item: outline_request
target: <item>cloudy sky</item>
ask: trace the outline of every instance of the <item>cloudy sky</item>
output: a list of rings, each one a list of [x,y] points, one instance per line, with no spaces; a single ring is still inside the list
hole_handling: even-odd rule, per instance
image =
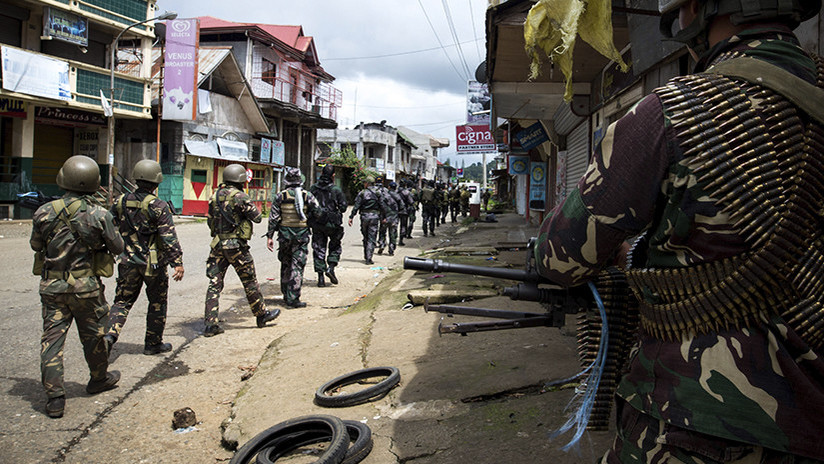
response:
[[[379,122],[384,119],[391,126],[407,126],[416,131],[450,139],[450,147],[442,151],[441,160],[452,158],[452,164],[460,167],[462,159],[467,165],[480,160],[480,156],[455,156],[455,125],[465,123],[467,80],[473,79],[476,68],[483,61],[485,53],[485,14],[488,0],[235,0],[158,0],[158,9],[178,12],[178,18],[211,16],[230,21],[302,26],[305,35],[313,36],[322,66],[337,79],[333,83],[343,94],[343,107],[339,112],[338,121],[340,128],[349,128],[360,122]]]

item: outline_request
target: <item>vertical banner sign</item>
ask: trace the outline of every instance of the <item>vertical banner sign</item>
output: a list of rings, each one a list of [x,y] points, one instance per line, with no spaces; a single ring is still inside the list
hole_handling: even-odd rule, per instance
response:
[[[199,19],[181,19],[167,21],[166,38],[164,84],[164,92],[162,114],[163,120],[192,120],[196,119],[197,99],[197,94],[196,90],[198,77],[197,69],[199,30]]]
[[[491,131],[488,125],[464,125],[460,126],[456,126],[456,151],[458,155],[467,154],[477,154],[497,152],[497,146]]]
[[[483,125],[490,126],[491,114],[490,110],[491,106],[491,98],[487,84],[476,82],[478,81],[468,81],[467,106],[467,125]]]
[[[271,140],[266,138],[261,138],[260,162],[272,163],[272,145]]]
[[[545,211],[546,207],[546,182],[547,178],[546,171],[547,171],[545,162],[533,162],[530,163],[530,185],[529,208],[534,211]]]
[[[278,165],[283,166],[285,162],[285,147],[284,142],[275,140],[271,140],[272,148],[272,153],[271,162]]]

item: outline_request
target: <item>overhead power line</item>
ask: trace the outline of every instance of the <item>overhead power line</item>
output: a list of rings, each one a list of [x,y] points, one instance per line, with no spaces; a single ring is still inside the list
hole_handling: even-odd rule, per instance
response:
[[[460,72],[446,52],[445,48],[436,31],[421,0],[417,0],[425,16],[427,21],[435,36],[439,44],[444,51],[444,53],[455,71],[462,80],[468,80],[468,76],[462,76]]]
[[[472,0],[468,0],[470,12],[470,15],[472,20],[472,24],[473,34],[475,39],[476,51],[478,55],[479,62],[483,62],[483,58],[480,51],[480,47],[478,43],[479,39],[478,38],[477,31],[474,14],[472,6]]]
[[[430,48],[388,54],[368,56],[356,57],[330,58],[324,58],[323,61],[339,61],[350,60],[373,59],[392,57],[407,55],[426,52],[445,49],[443,47],[434,47]],[[472,39],[467,41],[461,42],[461,44],[464,44],[472,42]],[[453,47],[456,45],[447,45],[447,47]],[[479,41],[481,39],[476,38],[475,41]]]
[[[445,14],[449,28],[451,34],[453,38],[453,42],[456,44],[457,48],[458,55],[463,65],[466,72],[467,80],[469,80],[469,78],[472,74],[470,70],[461,47],[459,44],[459,40],[452,16],[446,0],[442,0],[442,3]]]

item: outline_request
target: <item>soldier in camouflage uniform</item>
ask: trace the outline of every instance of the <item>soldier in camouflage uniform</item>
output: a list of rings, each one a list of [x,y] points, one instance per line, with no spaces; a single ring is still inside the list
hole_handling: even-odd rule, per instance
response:
[[[435,222],[437,213],[436,204],[436,195],[434,187],[434,181],[428,180],[430,181],[425,181],[425,186],[421,189],[420,199],[422,207],[422,216],[424,237],[430,235],[434,236]]]
[[[461,187],[460,195],[461,211],[462,217],[466,217],[469,213],[470,207],[470,201],[472,194],[465,185]]]
[[[342,241],[344,234],[344,228],[342,227],[343,217],[347,207],[347,201],[341,189],[334,184],[334,166],[327,164],[323,169],[319,181],[310,187],[310,191],[316,198],[320,206],[320,214],[318,218],[312,225],[312,246],[315,271],[318,275],[318,287],[325,287],[325,277],[328,277],[331,283],[337,285],[338,280],[334,270],[338,264],[342,253]]]
[[[96,192],[100,184],[99,168],[95,160],[81,155],[69,157],[57,174],[57,185],[67,192],[61,199],[42,205],[33,215],[30,245],[35,252],[35,274],[41,277],[39,289],[42,304],[43,330],[41,341],[41,379],[48,398],[45,410],[49,417],[58,418],[64,416],[65,392],[63,378],[63,347],[73,319],[77,322],[78,332],[90,373],[90,380],[85,390],[91,395],[115,388],[120,376],[117,371],[108,372],[108,351],[103,337],[109,314],[109,308],[105,298],[104,286],[99,276],[106,274],[93,265],[95,253],[121,254],[125,245],[108,211],[94,204],[89,194]]]
[[[320,207],[313,194],[302,189],[304,178],[299,169],[289,167],[284,178],[286,189],[278,193],[272,201],[268,223],[267,240],[267,247],[270,251],[274,251],[274,233],[278,231],[278,259],[281,263],[280,284],[286,306],[293,308],[301,308],[306,306],[305,302],[300,301],[303,273],[307,259],[308,247],[311,235],[308,223],[316,220],[320,212]]]
[[[407,228],[407,232],[405,238],[412,239],[412,231],[417,218],[417,210],[419,209],[420,199],[420,195],[419,191],[415,187],[414,183],[410,179],[408,182],[409,188],[409,192],[413,200],[413,204],[410,210],[409,214],[409,218]]]
[[[386,213],[386,207],[382,197],[377,189],[374,185],[374,178],[370,177],[366,177],[363,183],[365,187],[358,194],[355,199],[348,223],[351,228],[354,216],[360,212],[360,225],[363,238],[364,258],[366,264],[374,264],[372,258],[381,219]]]
[[[459,213],[460,209],[461,192],[458,186],[454,185],[450,190],[448,195],[449,199],[449,205],[451,217],[451,222],[453,223],[457,222],[457,217]]]
[[[449,214],[449,201],[448,184],[444,183],[440,183],[440,192],[441,202],[440,211],[441,215],[440,220],[440,224],[445,224],[447,218]]]
[[[207,222],[213,238],[206,271],[209,282],[206,295],[204,336],[212,336],[225,332],[219,324],[219,297],[224,285],[224,278],[229,266],[233,267],[242,283],[252,312],[256,317],[256,326],[261,328],[279,315],[281,310],[267,311],[256,276],[254,261],[249,248],[248,241],[252,235],[252,222],[260,223],[262,219],[261,213],[242,189],[246,181],[246,170],[241,164],[230,164],[223,169],[223,182],[210,198]]]
[[[645,233],[630,252],[627,278],[639,302],[641,334],[617,390],[618,434],[603,463],[692,463],[807,463],[824,461],[824,365],[821,334],[822,314],[821,228],[819,211],[824,203],[824,110],[824,62],[805,53],[791,30],[820,11],[820,0],[775,3],[770,9],[756,2],[687,0],[661,0],[662,30],[668,30],[677,16],[682,30],[675,37],[687,44],[697,63],[696,74],[675,78],[639,102],[624,117],[609,126],[577,188],[543,222],[534,256],[542,276],[569,287],[593,279],[621,248],[626,239]]]
[[[414,199],[408,187],[408,179],[401,179],[401,188],[398,193],[401,199],[403,204],[399,212],[399,230],[400,232],[398,245],[405,246],[404,239],[408,237],[412,226],[409,221],[410,214],[411,214],[415,205]]]
[[[152,160],[141,160],[134,166],[133,175],[138,187],[136,192],[122,195],[110,209],[125,244],[125,249],[119,260],[117,286],[114,304],[110,311],[109,328],[105,337],[109,351],[117,340],[129,313],[140,293],[141,287],[146,283],[146,296],[149,302],[146,319],[146,331],[144,343],[144,354],[151,355],[171,351],[172,345],[163,341],[167,309],[168,279],[167,266],[174,268],[173,277],[177,282],[183,278],[184,272],[181,247],[177,237],[171,211],[167,203],[154,195],[163,178],[160,164]]]
[[[378,254],[382,254],[384,249],[388,247],[388,255],[393,256],[397,243],[397,234],[399,219],[399,213],[402,206],[402,200],[395,190],[397,186],[395,182],[390,182],[388,188],[382,187],[381,192],[386,210],[383,219],[380,223],[378,241]],[[387,243],[387,235],[389,236]]]

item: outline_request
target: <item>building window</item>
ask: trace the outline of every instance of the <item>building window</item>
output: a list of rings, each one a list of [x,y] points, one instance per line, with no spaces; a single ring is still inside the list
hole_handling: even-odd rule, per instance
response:
[[[394,147],[388,147],[387,158],[387,162],[390,163],[394,163],[393,159],[394,151]]]
[[[194,182],[206,183],[207,181],[207,171],[205,170],[194,170],[193,168],[191,175],[191,180],[194,184]]]
[[[262,57],[262,61],[261,70],[262,70],[261,79],[265,82],[273,86],[277,85],[276,84],[277,72],[277,65],[274,63]]]
[[[249,188],[265,188],[265,176],[266,170],[260,170],[252,169],[252,178],[248,185]]]

